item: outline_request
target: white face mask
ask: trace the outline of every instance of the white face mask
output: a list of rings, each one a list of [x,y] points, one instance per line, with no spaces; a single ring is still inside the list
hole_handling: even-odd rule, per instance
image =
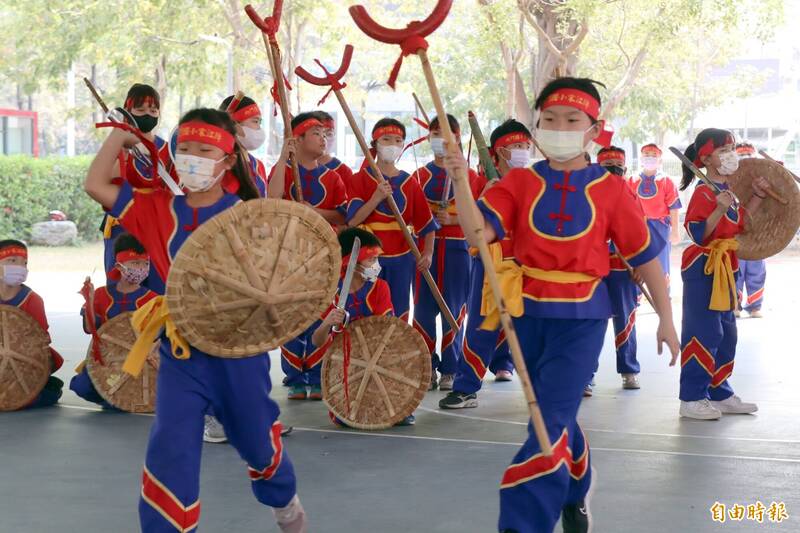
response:
[[[28,274],[28,270],[26,267],[18,265],[3,265],[3,282],[7,285],[14,286],[18,286],[25,282]]]
[[[175,167],[181,183],[185,187],[192,192],[203,192],[209,190],[221,177],[226,170],[222,170],[217,176],[213,175],[214,166],[225,158],[219,160],[178,153],[175,158]]]
[[[402,146],[392,145],[385,146],[380,144],[377,148],[377,152],[380,159],[384,162],[388,163],[392,163],[396,161],[400,156],[403,150]]]
[[[739,158],[737,154],[732,151],[728,151],[730,152],[725,152],[719,155],[721,166],[716,170],[722,175],[728,176],[734,174],[738,170],[739,166]]]
[[[379,275],[381,271],[381,265],[377,262],[369,267],[362,267],[362,274],[365,280],[373,282],[377,280]]]
[[[642,161],[642,166],[644,170],[648,171],[652,171],[657,170],[658,166],[658,158],[654,157],[643,157],[641,161]]]
[[[584,136],[587,130],[583,131],[569,131],[547,130],[537,128],[535,138],[540,148],[548,159],[559,162],[565,162],[580,156],[585,150]]]
[[[242,129],[244,133],[241,137],[237,135],[238,140],[246,150],[251,151],[256,150],[265,143],[266,135],[264,130],[260,128],[258,129],[254,129],[243,125]]]
[[[445,154],[445,150],[444,139],[441,137],[431,137],[430,140],[431,147],[433,152],[436,157],[443,157]]]
[[[531,158],[530,150],[526,149],[510,149],[510,159],[507,160],[508,166],[511,168],[524,168],[529,166]]]
[[[122,264],[118,264],[118,268],[123,279],[130,284],[137,285],[141,284],[149,275],[149,266],[138,268],[127,267]]]

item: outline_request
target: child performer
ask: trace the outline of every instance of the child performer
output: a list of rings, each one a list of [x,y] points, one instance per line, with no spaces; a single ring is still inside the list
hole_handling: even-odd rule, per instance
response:
[[[231,95],[225,98],[218,108],[229,113],[237,125],[237,139],[242,146],[247,151],[248,167],[250,171],[252,180],[258,189],[261,197],[266,197],[267,179],[266,169],[263,162],[250,153],[260,148],[266,140],[266,134],[262,127],[262,114],[258,105],[252,98],[245,95],[233,109],[228,110],[235,96]]]

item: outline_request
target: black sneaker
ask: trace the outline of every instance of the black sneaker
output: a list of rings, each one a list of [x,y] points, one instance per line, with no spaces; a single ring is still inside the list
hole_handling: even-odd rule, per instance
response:
[[[439,401],[439,407],[442,409],[450,409],[473,408],[479,406],[476,393],[468,394],[452,391]]]
[[[564,533],[590,533],[592,526],[592,520],[587,501],[584,500],[575,504],[566,505],[562,510],[562,525]]]
[[[438,386],[438,381],[436,372],[434,371],[431,376],[431,380],[428,391],[432,391],[437,390]]]

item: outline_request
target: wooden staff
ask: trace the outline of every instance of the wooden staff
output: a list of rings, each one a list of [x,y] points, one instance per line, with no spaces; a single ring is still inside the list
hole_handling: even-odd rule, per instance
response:
[[[288,101],[285,85],[285,80],[281,66],[281,53],[276,37],[279,26],[283,0],[275,0],[271,17],[261,18],[253,7],[248,4],[244,9],[251,20],[262,32],[262,37],[265,47],[271,72],[277,86],[279,104],[284,125],[284,142],[292,138],[291,117],[289,112]],[[297,202],[304,202],[299,167],[297,160],[295,153],[291,160]]]
[[[616,253],[625,267],[631,277],[637,285],[642,293],[649,303],[653,308],[653,309],[657,309],[653,299],[650,294],[643,282],[639,280],[635,274],[634,269],[630,263],[625,258],[617,249]]]
[[[299,65],[294,72],[301,78],[311,84],[322,86],[330,86],[330,90],[334,93],[353,132],[369,166],[376,177],[382,182],[386,180],[371,153],[365,138],[348,105],[341,90],[344,86],[340,81],[349,67],[354,47],[348,44],[345,48],[343,59],[339,69],[334,73],[329,73],[321,63],[317,60],[318,65],[322,68],[327,77],[316,77]],[[458,332],[460,328],[455,318],[446,303],[435,281],[430,273],[429,269],[424,269],[421,273],[429,288],[444,318],[450,326],[453,332]],[[393,215],[402,232],[404,238],[416,260],[420,260],[421,254],[413,237],[409,231],[392,194],[385,199]]]
[[[543,454],[547,456],[552,456],[552,446],[530,379],[520,345],[510,315],[506,309],[501,290],[490,252],[483,233],[483,219],[478,215],[478,211],[469,187],[467,174],[463,168],[459,168],[454,177],[455,183],[456,202],[462,215],[462,223],[465,233],[472,234],[478,248],[485,270],[485,274],[493,293],[512,356],[526,399],[534,431]],[[427,84],[438,116],[443,118],[439,122],[448,150],[453,151],[458,150],[458,145],[446,119],[446,114],[430,63],[428,59],[424,38],[440,26],[446,17],[452,4],[452,0],[438,0],[433,12],[428,18],[420,22],[414,21],[402,30],[384,28],[371,18],[363,6],[351,6],[349,11],[357,26],[369,36],[379,41],[391,44],[402,44],[403,54],[417,46],[416,53],[420,59]],[[396,65],[393,71],[393,77],[400,66]]]
[[[108,115],[109,109],[97,91],[93,84],[88,78],[84,77],[83,80],[86,85],[92,94],[97,103],[99,104],[104,113]]]
[[[419,99],[415,92],[411,92],[414,100],[426,123],[430,126],[430,121],[429,117],[426,112]]]

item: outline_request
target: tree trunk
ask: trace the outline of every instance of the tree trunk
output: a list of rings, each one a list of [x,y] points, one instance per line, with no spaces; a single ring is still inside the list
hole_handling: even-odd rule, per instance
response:
[[[165,102],[167,98],[167,91],[168,87],[166,75],[167,60],[166,55],[162,55],[156,66],[155,79],[156,77],[156,88],[159,94],[161,101]]]

